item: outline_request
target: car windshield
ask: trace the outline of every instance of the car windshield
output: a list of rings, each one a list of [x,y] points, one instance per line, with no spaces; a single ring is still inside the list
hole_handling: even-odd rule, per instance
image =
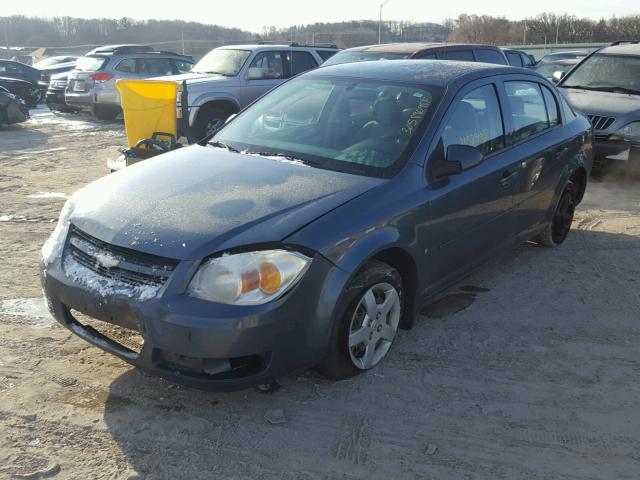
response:
[[[323,66],[327,66],[339,64],[361,62],[369,61],[407,59],[411,57],[410,53],[373,52],[367,51],[343,51],[334,55],[325,62],[324,61]]]
[[[218,74],[226,76],[236,76],[239,72],[249,56],[251,52],[246,50],[228,49],[214,49],[206,55],[192,68],[192,72],[199,73],[203,73]]]
[[[81,71],[98,71],[106,63],[107,59],[106,57],[101,57],[88,56],[84,57],[81,57],[78,61],[75,68]]]
[[[640,56],[595,54],[584,61],[569,74],[561,86],[567,88],[583,88],[606,91],[615,91],[616,89],[640,92]]]
[[[254,104],[214,135],[209,144],[245,153],[296,161],[317,167],[372,176],[389,177],[396,173],[414,148],[431,116],[440,92],[436,88],[369,80],[324,77],[320,78],[301,78],[288,82]]]

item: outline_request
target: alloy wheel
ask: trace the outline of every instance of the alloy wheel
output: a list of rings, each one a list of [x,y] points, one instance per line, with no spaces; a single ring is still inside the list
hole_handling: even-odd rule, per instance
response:
[[[379,283],[368,289],[358,303],[351,320],[348,339],[349,354],[354,365],[358,368],[364,370],[370,369],[380,362],[387,353],[396,335],[399,324],[401,311],[401,302],[397,290],[391,285],[387,283]]]

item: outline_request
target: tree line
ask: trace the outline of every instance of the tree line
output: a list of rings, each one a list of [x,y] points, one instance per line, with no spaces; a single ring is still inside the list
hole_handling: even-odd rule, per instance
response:
[[[11,16],[0,18],[0,44],[15,46],[51,47],[74,45],[97,45],[119,43],[149,43],[183,41],[205,41],[213,45],[260,41],[296,41],[302,43],[331,43],[343,48],[359,45],[378,43],[378,21],[355,21],[299,25],[286,28],[264,27],[261,32],[250,32],[242,29],[175,20],[135,20],[130,18],[110,19],[105,18],[87,19],[68,17],[41,18],[37,17]],[[413,41],[451,41],[496,44],[495,45],[606,42],[621,39],[640,39],[640,14],[599,20],[593,20],[566,14],[543,13],[535,17],[515,21],[502,17],[463,14],[454,19],[448,19],[441,23],[400,21],[385,21],[382,26],[382,42]]]

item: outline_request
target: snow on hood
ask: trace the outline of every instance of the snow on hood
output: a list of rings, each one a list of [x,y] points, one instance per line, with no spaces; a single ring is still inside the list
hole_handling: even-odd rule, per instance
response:
[[[615,118],[633,115],[639,117],[628,121],[640,119],[640,96],[620,93],[605,92],[570,88],[558,88],[572,107],[582,113],[615,117]]]

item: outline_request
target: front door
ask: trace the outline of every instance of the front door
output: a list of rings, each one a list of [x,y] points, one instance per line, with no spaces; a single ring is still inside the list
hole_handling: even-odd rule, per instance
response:
[[[512,238],[514,229],[513,208],[513,197],[519,174],[519,163],[506,148],[504,123],[496,88],[493,83],[475,84],[463,90],[452,104],[440,128],[438,147],[429,160],[428,168],[432,168],[435,162],[444,160],[448,146],[458,144],[476,147],[484,156],[483,161],[477,166],[440,180],[431,178],[428,188],[436,195],[431,203],[431,219],[427,237],[420,242],[426,247],[429,267],[428,290],[436,290],[491,255]]]
[[[284,81],[287,77],[285,66],[285,60],[286,52],[280,51],[264,51],[256,54],[249,66],[245,71],[242,81],[241,100],[243,108],[257,99]]]

